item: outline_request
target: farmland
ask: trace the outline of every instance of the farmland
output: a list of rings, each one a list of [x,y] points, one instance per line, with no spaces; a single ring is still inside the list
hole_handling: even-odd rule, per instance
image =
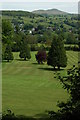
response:
[[[16,52],[14,54],[14,60],[11,62],[3,62],[3,67],[2,72],[3,76],[2,87],[3,91],[2,96],[2,100],[3,106],[2,104],[3,110],[3,112],[8,109],[10,109],[16,114],[21,115],[34,116],[38,114],[45,113],[46,110],[55,110],[55,112],[58,108],[56,107],[58,99],[60,101],[66,101],[69,95],[67,93],[62,87],[62,84],[60,84],[59,80],[53,77],[55,76],[55,71],[53,71],[52,67],[48,66],[46,63],[41,65],[38,65],[35,58],[35,53],[37,52],[31,52],[31,60],[27,61],[24,61],[19,58],[19,54],[20,53]],[[77,67],[78,56],[78,52],[68,51],[67,50],[68,64],[66,68],[61,70],[60,73],[61,75],[65,75],[68,68],[71,68],[74,63]]]

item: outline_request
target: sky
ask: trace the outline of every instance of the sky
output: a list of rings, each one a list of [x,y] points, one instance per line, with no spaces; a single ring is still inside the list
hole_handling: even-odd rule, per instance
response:
[[[0,2],[43,2],[43,0],[0,0]],[[78,2],[80,0],[44,0],[44,2]]]
[[[4,2],[4,0],[3,1],[2,3],[1,1],[0,9],[3,10],[19,10],[30,11],[30,12],[35,10],[42,9],[46,10],[47,9],[54,9],[54,8],[70,13],[78,13],[78,0],[73,0],[71,3],[71,0],[68,1],[68,0],[67,1],[69,2],[64,2],[65,1],[63,0],[63,2],[60,1],[58,2],[49,2],[49,0],[46,2],[39,2],[40,0],[37,2],[36,1],[36,0],[34,1],[36,2],[30,2],[32,1],[29,2],[26,0],[27,1],[26,3],[25,0],[23,0],[23,3],[22,0],[19,0],[19,3],[18,0],[16,0],[18,1],[14,0],[14,3],[13,0],[10,2],[9,1],[9,0],[6,1],[6,0],[5,1],[7,2]],[[57,1],[59,0],[55,0]]]

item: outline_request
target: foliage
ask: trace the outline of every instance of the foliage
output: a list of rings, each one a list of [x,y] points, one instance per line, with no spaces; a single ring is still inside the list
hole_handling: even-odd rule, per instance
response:
[[[20,52],[19,56],[21,57],[19,58],[24,58],[25,61],[27,59],[25,58],[30,59],[31,58],[30,49],[29,45],[27,44],[25,40],[24,39],[21,43]]]
[[[38,44],[31,44],[30,48],[31,46],[31,51],[38,51],[39,49],[39,48]]]
[[[18,22],[16,26],[15,24],[15,33],[18,34],[20,33],[20,25],[19,27]]]
[[[14,59],[13,54],[11,49],[11,45],[9,43],[6,47],[5,52],[3,54],[3,60],[7,60],[9,63],[9,60],[13,60]]]
[[[73,33],[69,33],[67,36],[66,43],[69,44],[73,44],[77,43],[77,39],[76,41],[75,37]]]
[[[32,24],[24,24],[24,30],[27,30],[25,31],[29,30],[34,27]]]
[[[6,112],[7,113],[3,113],[2,118],[1,120],[37,120],[34,118],[21,115],[18,115],[18,116],[13,113],[9,108]]]
[[[72,67],[74,68],[69,69],[67,73],[67,76],[66,77],[62,77],[58,76],[58,77],[63,85],[64,89],[68,90],[67,91],[70,95],[70,96],[69,100],[65,103],[64,102],[58,103],[58,107],[60,108],[57,113],[53,112],[54,111],[50,112],[49,113],[53,120],[55,117],[55,120],[77,120],[75,119],[80,120],[80,68],[78,68],[74,66]]]
[[[15,52],[20,51],[21,42],[23,39],[24,35],[25,34],[21,32],[18,26],[16,26],[16,28],[13,39],[12,47],[12,51]],[[24,39],[25,39],[25,38],[24,37]]]
[[[35,35],[26,35],[25,39],[26,39],[28,44],[36,44],[37,42],[37,36]]]
[[[61,66],[62,67],[66,67],[67,65],[67,61],[66,52],[64,46],[64,44],[61,38],[60,37],[56,37],[56,35],[53,39],[53,41],[51,45],[51,47],[48,53],[48,55],[47,64],[53,66],[55,70],[55,67],[58,67],[59,70]]]
[[[62,31],[62,37],[63,35],[66,42],[64,43],[72,43],[70,44],[75,43],[75,44],[79,43],[77,41],[78,31],[76,25],[77,27],[77,22],[75,18],[77,18],[77,15],[60,15],[46,16],[48,17],[39,15],[29,12],[23,11],[2,11],[3,21],[7,21],[11,23],[10,24],[12,23],[12,29],[14,26],[14,32],[18,33],[19,32],[25,33],[25,35],[31,35],[29,34],[36,35],[37,35],[37,37],[36,39],[33,35],[32,38],[33,39],[29,39],[30,43],[32,42],[39,43],[43,43],[47,45],[48,46],[50,46],[52,41],[52,34],[59,35]],[[13,40],[14,42],[14,37],[13,39],[9,36],[10,37],[6,36],[6,38],[4,34],[2,36],[3,40],[6,44],[6,42],[11,42],[13,45],[13,51],[19,51],[19,43],[18,45],[17,42],[14,46]],[[71,34],[73,35],[68,39],[68,35]],[[15,36],[12,32],[11,35],[12,37]],[[4,25],[1,25],[5,28],[6,28],[8,27],[4,27],[5,24],[1,23]],[[67,24],[67,21],[71,23],[69,24]],[[67,36],[64,36],[64,34],[67,34]],[[16,45],[15,50],[14,47],[15,45]],[[73,25],[70,24],[75,24]],[[8,19],[9,17],[9,21]],[[9,24],[8,25],[9,27]],[[6,33],[6,30],[5,31]]]
[[[33,13],[25,11],[9,11],[5,10],[7,11],[2,11],[2,15],[15,16],[13,17],[19,16],[19,17],[23,16],[27,17],[26,16],[34,18],[32,17],[36,16],[40,16]]]
[[[36,60],[38,63],[39,65],[41,62],[41,65],[44,61],[45,63],[47,59],[47,55],[45,50],[39,50],[37,54],[35,55],[36,59]]]
[[[2,41],[4,44],[9,43],[11,43],[13,31],[13,28],[11,22],[8,20],[2,20]]]

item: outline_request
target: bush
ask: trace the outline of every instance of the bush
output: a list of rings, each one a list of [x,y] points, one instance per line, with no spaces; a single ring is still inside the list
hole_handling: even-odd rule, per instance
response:
[[[44,61],[45,63],[47,59],[47,56],[46,51],[41,50],[40,49],[36,55],[35,54],[36,60],[38,63],[39,65],[41,63],[42,65]]]

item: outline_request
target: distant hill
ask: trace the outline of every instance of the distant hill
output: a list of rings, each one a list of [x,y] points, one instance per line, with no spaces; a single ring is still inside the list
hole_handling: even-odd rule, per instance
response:
[[[38,14],[43,15],[64,15],[69,14],[69,13],[61,11],[57,9],[50,9],[46,10],[36,10],[32,12]]]
[[[26,11],[22,11],[12,10],[3,10],[2,13],[2,15],[12,16],[16,17],[14,16],[24,16],[33,17],[38,16],[40,15],[30,12]],[[1,11],[0,10],[0,12],[1,12]]]
[[[32,17],[36,17],[44,15],[60,15],[64,14],[62,15],[68,14],[68,13],[61,11],[57,9],[51,9],[47,10],[36,10],[32,12],[24,11],[10,10],[4,10],[2,11],[2,15],[12,16],[16,17],[14,16],[25,16]],[[0,12],[1,12],[1,11],[0,10]]]

